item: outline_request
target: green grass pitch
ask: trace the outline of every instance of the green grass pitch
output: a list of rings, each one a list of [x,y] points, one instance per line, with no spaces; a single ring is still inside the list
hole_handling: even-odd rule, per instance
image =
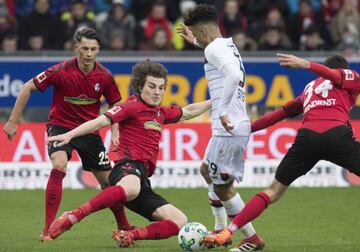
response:
[[[265,211],[263,215],[253,223],[258,232],[266,240],[265,252],[303,252],[360,251],[360,186],[351,188],[321,188],[317,189],[309,188],[291,188],[282,200]],[[125,249],[117,247],[111,237],[111,231],[116,227],[110,210],[104,210],[94,214],[85,219],[56,240],[44,243],[38,242],[38,237],[41,231],[44,217],[44,191],[38,190],[28,191],[0,191],[0,251],[77,251],[123,251],[181,251],[176,237],[167,240],[149,241],[139,241],[138,246]],[[198,221],[211,229],[213,225],[213,219],[208,203],[206,189],[159,189],[155,190],[185,212],[190,221]],[[89,199],[96,194],[97,190],[65,190],[63,194],[63,201],[58,214],[76,207]],[[137,226],[145,226],[148,222],[135,214],[128,212],[129,220]],[[237,189],[246,201],[260,189]],[[236,234],[235,243],[241,239],[241,234]],[[217,248],[212,251],[228,251],[224,248]]]

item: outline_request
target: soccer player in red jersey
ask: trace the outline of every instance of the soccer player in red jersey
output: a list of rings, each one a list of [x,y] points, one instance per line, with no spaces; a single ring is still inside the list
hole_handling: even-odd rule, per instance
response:
[[[228,227],[218,234],[205,237],[205,243],[209,246],[220,245],[232,238],[233,233],[247,223],[255,219],[271,204],[277,201],[285,194],[288,187],[294,180],[310,171],[319,160],[325,160],[335,163],[360,177],[360,144],[354,137],[350,123],[349,112],[360,92],[360,76],[356,71],[350,70],[346,59],[341,56],[333,56],[328,58],[323,65],[312,62],[287,54],[278,54],[280,65],[287,67],[307,69],[321,77],[307,84],[302,94],[286,104],[281,108],[264,116],[252,123],[252,132],[266,128],[286,118],[304,114],[302,125],[297,134],[295,141],[277,168],[275,178],[269,187],[257,194],[248,202],[244,208],[232,221]]]
[[[3,128],[10,141],[15,137],[18,120],[31,94],[36,91],[44,92],[49,86],[53,85],[54,93],[47,128],[48,136],[62,134],[98,116],[101,103],[100,99],[103,95],[111,107],[119,101],[121,97],[115,82],[109,70],[96,61],[100,46],[100,40],[96,30],[85,28],[76,33],[74,37],[74,48],[76,57],[55,65],[31,79],[23,86],[9,119]],[[60,147],[49,145],[48,150],[53,169],[50,174],[46,189],[45,213],[45,226],[39,240],[51,240],[48,230],[55,217],[61,201],[62,193],[62,181],[66,174],[67,162],[71,157],[73,149],[77,150],[82,162],[84,170],[92,171],[103,189],[109,185],[108,177],[111,167],[106,150],[99,134],[95,132],[74,139],[69,143]],[[122,223],[128,225],[123,212],[120,208],[112,208],[119,225]],[[112,129],[112,144],[118,144],[118,132],[116,124]]]
[[[178,234],[179,230],[187,221],[185,214],[152,190],[149,178],[153,173],[156,167],[156,161],[159,149],[159,143],[163,125],[189,119],[199,115],[210,109],[211,105],[210,100],[188,105],[183,108],[177,106],[165,107],[160,105],[166,87],[167,75],[167,70],[162,64],[146,61],[133,66],[131,84],[138,95],[129,98],[127,102],[122,105],[116,106],[97,118],[86,123],[62,135],[51,137],[47,140],[59,146],[66,144],[75,137],[87,134],[114,123],[119,123],[120,139],[118,150],[120,159],[114,167],[109,176],[109,180],[112,186],[99,193],[89,201],[73,211],[66,212],[50,226],[50,237],[55,238],[92,213],[117,204],[123,204],[128,208],[151,221],[157,221],[147,226],[128,231],[118,230],[113,232],[113,237],[121,248],[133,244],[135,240],[152,239],[164,239]]]

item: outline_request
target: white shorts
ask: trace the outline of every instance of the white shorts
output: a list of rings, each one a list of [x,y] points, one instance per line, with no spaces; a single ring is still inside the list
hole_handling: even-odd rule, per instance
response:
[[[244,173],[244,154],[246,146],[248,142],[249,138],[248,136],[212,136],[207,146],[204,157],[203,161],[208,167],[210,176],[213,184],[226,184],[234,179],[238,182],[242,181]]]

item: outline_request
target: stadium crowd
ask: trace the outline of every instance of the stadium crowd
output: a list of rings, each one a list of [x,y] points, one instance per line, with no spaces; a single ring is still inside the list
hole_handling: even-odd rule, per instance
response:
[[[219,22],[222,34],[226,37],[232,36],[240,50],[254,51],[293,50],[307,51],[334,50],[342,51],[346,55],[353,55],[359,52],[360,44],[360,5],[358,0],[258,0],[254,1],[236,0],[88,0],[0,0],[0,38],[2,51],[12,53],[18,50],[72,50],[72,37],[75,31],[85,26],[94,28],[100,32],[102,41],[102,50],[194,50],[193,46],[184,44],[183,39],[174,31],[182,21],[188,10],[201,3],[214,4],[220,11],[220,18]]]

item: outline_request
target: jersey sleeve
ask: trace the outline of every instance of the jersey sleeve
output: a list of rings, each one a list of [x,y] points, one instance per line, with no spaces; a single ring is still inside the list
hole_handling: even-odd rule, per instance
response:
[[[329,68],[326,66],[314,62],[310,62],[310,71],[311,71],[324,79],[330,80],[333,84],[341,85],[342,83],[342,78],[339,69],[333,69]]]
[[[106,83],[105,87],[104,92],[103,94],[108,104],[112,105],[113,104],[121,100],[121,95],[118,89],[115,81],[113,77],[113,76],[110,75],[106,77]]]
[[[263,116],[251,123],[251,131],[254,132],[267,128],[287,118],[296,116],[302,113],[303,109],[302,108],[302,101],[300,96],[285,104],[282,108],[278,109]]]
[[[358,94],[359,92],[360,94],[360,78],[359,73],[358,73],[355,71],[347,69],[339,69],[340,73],[341,71],[342,81],[342,88]]]
[[[173,106],[169,107],[162,107],[162,109],[164,113],[165,117],[164,124],[168,124],[175,123],[179,121],[183,114],[182,109],[178,106]]]
[[[112,124],[124,121],[131,117],[132,113],[132,111],[131,107],[128,106],[116,105],[104,113],[104,115],[110,119],[112,123]]]
[[[225,64],[233,63],[233,55],[229,55],[230,51],[229,52],[228,48],[218,47],[215,45],[211,45],[207,47],[204,52],[206,60],[211,64],[215,66],[218,70],[221,70]]]
[[[43,92],[51,85],[55,85],[56,83],[57,78],[59,78],[59,73],[61,68],[61,64],[57,64],[55,65],[50,67],[46,70],[37,75],[38,76],[33,77],[33,80],[37,88],[42,92]]]
[[[283,109],[287,115],[287,117],[294,117],[303,113],[303,104],[301,96],[299,96],[294,99],[286,103],[283,107]]]

